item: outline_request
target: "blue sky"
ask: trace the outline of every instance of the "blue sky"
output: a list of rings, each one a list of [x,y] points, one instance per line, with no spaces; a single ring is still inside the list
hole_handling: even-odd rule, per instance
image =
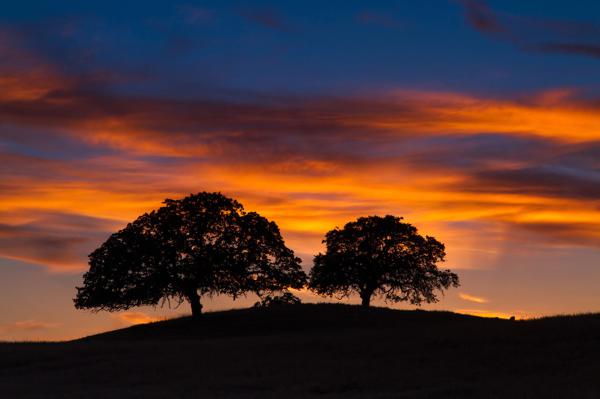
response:
[[[582,86],[586,89],[596,81],[599,73],[594,62],[586,56],[537,51],[485,32],[478,31],[469,20],[468,9],[470,2],[452,1],[413,2],[395,1],[370,2],[358,1],[298,2],[122,2],[109,2],[13,2],[4,9],[2,19],[3,26],[21,31],[28,46],[46,55],[68,73],[88,73],[102,71],[129,76],[133,81],[126,85],[131,90],[149,90],[179,96],[215,95],[212,91],[290,92],[297,93],[341,93],[380,89],[395,86],[496,93],[519,92],[559,86]],[[595,2],[502,1],[489,3],[486,7],[527,41],[540,42],[547,40],[597,42],[600,32],[593,25],[600,6]],[[592,24],[589,30],[572,28]],[[564,29],[551,24],[566,24]]]

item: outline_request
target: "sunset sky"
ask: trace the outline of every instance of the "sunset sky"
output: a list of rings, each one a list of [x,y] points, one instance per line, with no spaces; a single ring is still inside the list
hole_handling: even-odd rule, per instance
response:
[[[279,224],[287,244],[302,258],[307,272],[326,232],[360,216],[394,214],[447,244],[447,266],[460,275],[462,284],[425,309],[446,309],[471,314],[526,317],[600,310],[600,3],[596,1],[303,1],[241,2],[213,1],[85,1],[9,1],[0,12],[0,340],[65,339],[189,312],[187,304],[175,309],[138,308],[119,313],[75,311],[71,301],[87,267],[87,255],[109,236],[142,213],[157,208],[165,198],[177,198],[200,191],[220,191]],[[207,310],[249,306],[255,297],[235,301],[225,298],[204,299]],[[321,300],[310,293],[299,292],[304,301]]]

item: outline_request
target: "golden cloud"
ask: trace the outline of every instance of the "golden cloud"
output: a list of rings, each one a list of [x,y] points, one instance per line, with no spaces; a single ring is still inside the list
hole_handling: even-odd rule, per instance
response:
[[[120,313],[116,315],[119,320],[128,324],[144,324],[162,320],[161,318],[156,317],[148,315],[142,312],[123,312],[125,313]]]
[[[466,301],[478,303],[482,304],[484,303],[488,303],[489,301],[488,299],[478,296],[476,296],[464,293],[463,294],[462,292],[458,294],[460,298]]]

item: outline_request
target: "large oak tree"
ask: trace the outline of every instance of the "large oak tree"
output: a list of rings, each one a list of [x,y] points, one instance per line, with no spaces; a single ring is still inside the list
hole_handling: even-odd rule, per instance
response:
[[[302,288],[306,282],[306,276],[299,265],[301,261],[285,244],[277,225],[254,212],[246,212],[240,203],[219,193],[202,192],[179,200],[167,199],[161,208],[141,216],[113,235],[89,256],[89,271],[84,274],[83,286],[78,288],[74,301],[77,308],[114,311],[141,305],[155,305],[164,300],[173,298],[181,303],[186,299],[191,305],[192,313],[195,317],[201,313],[201,297],[225,294],[235,298],[248,292],[252,292],[263,298],[288,288]]]
[[[310,273],[309,288],[322,295],[346,297],[353,293],[358,293],[364,306],[369,306],[372,296],[381,296],[388,302],[408,301],[413,304],[437,301],[436,292],[459,284],[458,276],[449,270],[438,270],[437,263],[444,261],[445,255],[444,245],[432,237],[420,235],[415,227],[410,224],[402,222],[402,218],[388,215],[384,217],[374,216],[360,218],[345,225],[343,229],[336,228],[325,235],[326,252],[318,254],[314,260],[314,265]]]

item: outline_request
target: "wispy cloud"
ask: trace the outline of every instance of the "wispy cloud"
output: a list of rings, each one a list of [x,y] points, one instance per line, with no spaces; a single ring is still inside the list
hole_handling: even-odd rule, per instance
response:
[[[0,333],[13,333],[19,331],[37,331],[51,329],[56,328],[61,326],[61,323],[46,322],[42,321],[34,320],[21,320],[17,321],[5,323],[0,324]]]
[[[485,0],[463,0],[463,4],[467,21],[475,29],[484,34],[497,39],[511,42],[524,50],[579,55],[596,58],[600,58],[600,25],[591,22],[579,21],[550,20],[520,16],[491,9]]]
[[[544,43],[536,44],[532,45],[532,48],[545,52],[551,52],[569,54],[573,54],[587,56],[591,57],[600,58],[600,45],[577,43],[562,42],[564,43]]]
[[[483,297],[471,295],[466,293],[461,293],[458,294],[460,298],[466,301],[483,304],[483,303],[487,303],[490,301],[489,300]]]
[[[44,265],[63,270],[79,270],[85,267],[85,260],[90,249],[106,238],[119,225],[115,222],[98,218],[62,212],[40,212],[39,210],[19,211],[14,210],[9,214],[1,211],[0,215],[7,223],[0,223],[0,256]]]
[[[479,31],[488,34],[495,34],[504,35],[508,33],[505,27],[498,19],[498,18],[484,0],[465,0],[461,2],[463,3],[466,18],[470,25]]]

